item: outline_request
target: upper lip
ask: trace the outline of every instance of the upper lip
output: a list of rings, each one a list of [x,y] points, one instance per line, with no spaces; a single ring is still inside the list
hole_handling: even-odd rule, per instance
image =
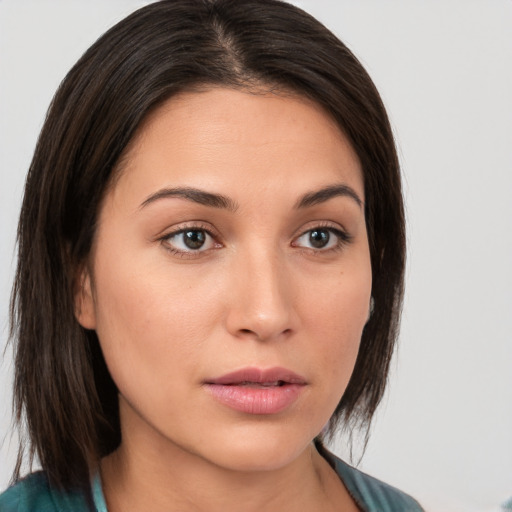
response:
[[[261,369],[254,367],[247,367],[206,381],[207,384],[228,385],[235,385],[245,383],[257,383],[259,384],[280,382],[290,384],[298,384],[302,385],[306,384],[306,380],[301,376],[294,372],[285,368],[276,367],[265,369]]]

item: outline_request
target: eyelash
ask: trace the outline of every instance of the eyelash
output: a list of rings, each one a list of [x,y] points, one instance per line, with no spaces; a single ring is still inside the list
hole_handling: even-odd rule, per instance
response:
[[[352,236],[345,231],[326,222],[313,225],[311,228],[301,232],[301,234],[294,238],[292,245],[311,254],[316,255],[337,252],[341,250],[352,241]],[[336,239],[334,246],[326,249],[320,248],[319,249],[302,247],[294,245],[294,242],[304,236],[316,230],[324,230],[335,235]]]
[[[218,248],[222,247],[222,244],[215,242],[217,235],[213,234],[210,228],[202,224],[194,224],[181,227],[168,233],[158,239],[160,240],[165,249],[173,254],[183,258],[192,258],[196,257],[201,253],[209,251],[211,249],[201,250],[189,250],[187,251],[178,249],[169,244],[169,240],[182,234],[190,231],[206,233],[212,240],[214,245]]]
[[[322,254],[340,251],[346,245],[352,241],[352,236],[346,232],[328,223],[320,223],[302,232],[293,239],[292,246],[312,254]],[[171,232],[166,234],[158,239],[167,250],[173,254],[183,258],[193,258],[197,257],[202,253],[209,252],[212,248],[200,250],[181,250],[170,245],[169,240],[182,234],[188,232],[204,232],[211,238],[215,248],[221,248],[222,244],[215,241],[216,236],[209,227],[201,224],[192,225],[181,227]],[[303,247],[295,245],[295,241],[316,230],[324,230],[334,235],[337,239],[334,246],[326,249],[320,248]]]

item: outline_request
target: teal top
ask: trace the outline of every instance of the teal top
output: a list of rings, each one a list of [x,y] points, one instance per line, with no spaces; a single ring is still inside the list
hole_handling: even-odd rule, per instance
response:
[[[0,512],[90,512],[84,496],[78,493],[58,491],[50,486],[44,472],[36,472],[23,479],[0,495]],[[423,512],[422,508],[414,499],[400,491],[350,466],[331,454],[326,454],[343,483],[361,511],[366,512]],[[99,473],[91,481],[92,496],[95,507],[94,512],[108,512],[103,494]]]

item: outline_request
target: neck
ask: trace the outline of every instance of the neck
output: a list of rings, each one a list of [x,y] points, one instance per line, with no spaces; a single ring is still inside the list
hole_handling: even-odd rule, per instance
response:
[[[260,468],[241,469],[237,467],[226,467],[185,446],[178,445],[140,420],[137,415],[125,415],[122,442],[118,450],[102,460],[101,469],[103,489],[109,512],[128,512],[144,510],[155,512],[220,512],[232,511],[243,512],[289,512],[300,510],[324,512],[338,510],[357,510],[338,476],[311,443],[301,451],[284,459],[276,466],[267,466]]]
[[[311,444],[299,457],[285,467],[269,471],[243,472],[227,470],[197,457],[193,460],[185,456],[174,457],[164,463],[151,457],[139,457],[122,447],[103,460],[101,469],[105,495],[109,512],[151,510],[155,512],[224,512],[234,510],[238,512],[283,512],[300,510],[317,511],[340,510],[340,504],[346,503],[344,510],[352,510],[352,501],[335,473]]]

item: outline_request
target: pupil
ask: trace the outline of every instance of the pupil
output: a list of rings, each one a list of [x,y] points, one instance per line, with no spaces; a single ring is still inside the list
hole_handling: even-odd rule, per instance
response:
[[[188,231],[184,232],[184,241],[186,246],[191,249],[196,249],[200,248],[204,245],[205,241],[205,235],[204,231],[194,230],[196,231]]]
[[[322,229],[317,229],[310,232],[310,242],[313,247],[318,248],[322,248],[326,246],[329,241],[330,235],[328,230]]]

